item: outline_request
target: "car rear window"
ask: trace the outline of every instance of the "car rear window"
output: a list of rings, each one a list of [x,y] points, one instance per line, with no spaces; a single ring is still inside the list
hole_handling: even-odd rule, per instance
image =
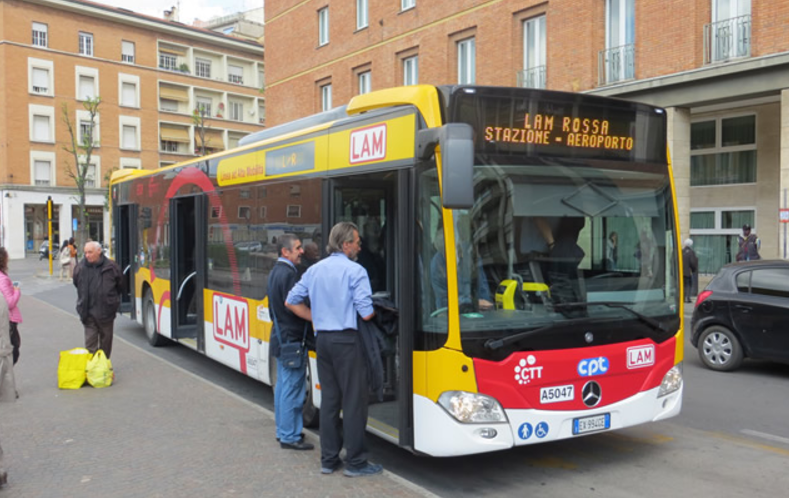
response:
[[[755,294],[779,297],[789,298],[789,270],[771,269],[757,269],[752,272],[751,285],[751,293]],[[740,275],[738,275],[738,290],[740,286]]]
[[[746,293],[749,292],[750,283],[751,275],[751,271],[740,272],[736,277],[736,284],[738,292],[742,292]]]

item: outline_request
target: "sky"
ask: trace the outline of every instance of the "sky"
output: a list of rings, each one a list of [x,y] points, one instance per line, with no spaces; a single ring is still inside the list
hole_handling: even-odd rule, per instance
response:
[[[92,1],[116,7],[124,8],[139,13],[161,18],[164,10],[168,10],[173,6],[179,6],[179,21],[185,24],[191,24],[196,18],[207,22],[212,18],[255,9],[263,6],[264,0],[92,0]]]

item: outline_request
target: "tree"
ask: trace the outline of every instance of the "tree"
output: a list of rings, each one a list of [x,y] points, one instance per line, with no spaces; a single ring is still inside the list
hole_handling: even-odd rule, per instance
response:
[[[89,115],[89,121],[77,121],[76,127],[72,121],[68,105],[64,102],[61,109],[63,121],[67,128],[69,135],[69,143],[61,148],[73,157],[73,167],[70,162],[66,161],[66,174],[73,179],[78,191],[78,228],[76,236],[77,247],[82,247],[87,239],[86,189],[88,182],[97,180],[95,169],[92,175],[88,175],[91,164],[91,158],[94,148],[99,145],[94,139],[94,134],[96,119],[101,101],[100,97],[89,98],[83,102],[83,106]]]
[[[195,152],[201,156],[201,157],[206,155],[206,119],[208,116],[205,106],[199,105],[193,110],[192,119],[193,124],[195,127],[195,131],[199,137],[200,147],[195,149]]]

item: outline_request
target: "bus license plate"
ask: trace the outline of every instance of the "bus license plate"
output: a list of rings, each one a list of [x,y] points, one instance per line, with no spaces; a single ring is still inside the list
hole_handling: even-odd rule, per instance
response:
[[[578,435],[586,433],[610,429],[611,423],[611,418],[609,413],[604,413],[606,414],[573,419],[573,434]]]

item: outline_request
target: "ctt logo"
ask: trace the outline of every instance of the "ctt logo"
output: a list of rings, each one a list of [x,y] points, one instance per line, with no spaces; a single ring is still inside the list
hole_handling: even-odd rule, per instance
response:
[[[526,358],[522,358],[514,368],[515,375],[515,379],[519,384],[524,385],[530,383],[532,380],[541,379],[543,367],[541,366],[535,366],[536,360],[535,355],[530,355]]]
[[[606,374],[609,369],[609,360],[605,357],[597,357],[599,358],[584,359],[579,362],[577,370],[580,376],[587,377]]]

